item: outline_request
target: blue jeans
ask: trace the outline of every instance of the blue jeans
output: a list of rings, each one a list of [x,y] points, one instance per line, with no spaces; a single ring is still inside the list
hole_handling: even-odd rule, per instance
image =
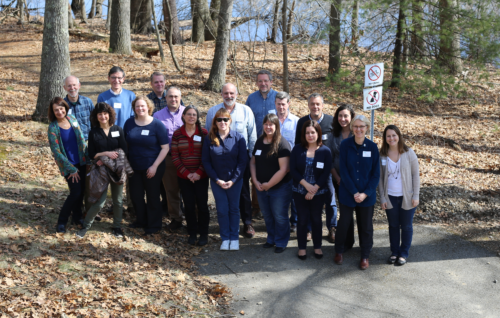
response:
[[[234,183],[232,187],[226,190],[221,188],[214,180],[210,180],[212,190],[215,200],[216,205],[220,236],[223,241],[228,240],[239,240],[239,228],[240,212],[239,207],[240,195],[243,183],[243,181],[240,177],[240,180]]]
[[[402,209],[402,205],[403,197],[388,196],[393,207],[392,209],[386,209],[386,213],[389,225],[390,248],[393,256],[408,258],[410,246],[412,241],[413,231],[412,223],[416,208],[414,208],[407,210]]]
[[[333,228],[337,228],[337,206],[335,205],[331,205],[332,201],[335,197],[335,191],[332,180],[332,176],[331,173],[327,182],[327,186],[329,190],[329,192],[325,193],[325,203],[326,225],[328,230],[330,230],[333,226]]]
[[[267,232],[267,243],[274,244],[278,247],[286,247],[290,237],[290,227],[288,219],[288,207],[290,204],[292,196],[292,182],[291,180],[287,183],[283,184],[277,189],[271,189],[267,191],[262,191],[256,190],[257,195],[260,208],[266,224]]]

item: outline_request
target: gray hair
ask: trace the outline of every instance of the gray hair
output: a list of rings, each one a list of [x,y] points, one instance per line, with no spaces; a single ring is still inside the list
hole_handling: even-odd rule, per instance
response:
[[[154,71],[150,77],[150,81],[153,82],[153,77],[156,76],[162,76],[164,80],[166,79],[164,74],[160,72],[156,71],[155,72]]]
[[[308,103],[313,99],[318,98],[322,99],[321,100],[322,105],[324,102],[324,100],[321,94],[317,93],[315,93],[311,94],[308,98]]]
[[[353,131],[353,126],[355,122],[355,121],[359,120],[363,122],[367,127],[367,131],[371,129],[371,124],[369,119],[365,116],[361,114],[358,114],[351,120],[350,125],[351,131]]]
[[[259,75],[264,75],[262,74],[268,75],[270,81],[274,80],[273,79],[273,77],[271,73],[272,72],[270,72],[266,70],[261,70],[257,73],[256,78],[257,80]]]
[[[281,100],[286,99],[288,103],[289,101],[290,103],[291,97],[288,93],[283,91],[284,92],[278,92],[276,95],[276,99],[280,99]]]
[[[178,87],[174,86],[170,86],[166,91],[168,95],[168,92],[173,89],[177,90],[179,93],[179,95],[182,95],[182,93],[180,89]]]
[[[65,77],[63,82],[65,86],[66,84],[67,78],[68,80],[71,76],[72,77],[76,78],[78,84],[79,82],[80,84],[79,78],[73,75],[70,75],[66,77],[66,79]]]
[[[225,86],[226,87],[228,85],[232,85],[234,86],[236,90],[236,94],[239,94],[237,86],[229,82],[224,84],[223,84],[221,88],[221,94]]]

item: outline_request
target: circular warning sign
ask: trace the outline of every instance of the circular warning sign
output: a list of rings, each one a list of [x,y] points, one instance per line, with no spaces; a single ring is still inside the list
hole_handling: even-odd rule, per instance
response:
[[[377,104],[380,99],[380,93],[378,90],[374,89],[367,94],[366,100],[369,105],[373,105]]]
[[[368,70],[368,78],[372,81],[377,81],[380,77],[382,73],[382,72],[379,66],[375,65]]]

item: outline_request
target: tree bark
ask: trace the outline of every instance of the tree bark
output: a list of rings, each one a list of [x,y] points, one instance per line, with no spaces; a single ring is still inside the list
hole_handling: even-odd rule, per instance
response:
[[[81,18],[81,1],[85,1],[83,0],[72,0],[71,5],[72,10],[76,20]]]
[[[39,121],[47,121],[47,113],[50,100],[55,97],[61,97],[65,95],[63,84],[64,78],[70,75],[69,37],[68,30],[68,0],[48,0],[45,2],[43,40],[42,47],[41,66],[38,95],[36,109],[33,115],[33,119]]]
[[[89,14],[88,13],[88,18],[91,19],[95,17],[96,7],[96,0],[92,0],[91,8]]]
[[[341,42],[340,34],[341,22],[340,18],[341,10],[342,0],[334,0],[334,3],[331,4],[330,13],[330,20],[329,43],[329,57],[328,74],[332,74],[335,75],[339,73],[341,66]]]
[[[168,43],[171,54],[174,64],[178,71],[182,73],[182,71],[179,65],[175,56],[175,51],[173,45],[173,39],[172,41],[173,36],[174,26],[173,28],[174,17],[172,13],[174,11],[170,6],[170,1],[166,1],[167,11],[170,13],[169,20],[170,21],[168,27],[169,27],[168,38]]]
[[[21,25],[24,24],[24,0],[18,0],[17,2],[17,6],[19,11],[18,14],[19,14],[19,18],[17,24]]]
[[[220,9],[221,4],[221,0],[211,0],[210,5],[210,17],[214,24],[214,28],[217,29],[218,25],[218,16]]]
[[[151,2],[147,0],[130,0],[130,22],[131,32],[135,34],[150,34],[153,30],[151,22],[152,13],[152,9]]]
[[[273,24],[271,34],[269,38],[268,37],[267,42],[276,43],[276,39],[278,31],[279,19],[279,8],[280,0],[276,0],[274,8],[273,19]]]
[[[112,14],[111,16],[112,8],[112,4],[113,0],[108,0],[108,9],[107,13],[105,29],[110,30],[111,20]]]
[[[288,65],[287,43],[286,29],[287,21],[287,0],[283,0],[282,15],[282,31],[283,45],[282,43],[283,49],[283,91],[289,93],[289,85],[288,80],[289,82]]]
[[[414,57],[422,56],[424,49],[424,43],[422,38],[423,34],[422,25],[423,0],[412,0],[412,12],[411,39],[410,43],[409,54]]]
[[[67,8],[68,6],[68,28],[71,29],[75,27],[75,25],[72,15],[71,6],[68,1]]]
[[[191,0],[192,23],[192,31],[191,40],[195,43],[203,43],[205,39],[204,38],[204,24],[199,11],[200,6],[201,2],[206,1],[204,0]]]
[[[294,15],[293,15],[295,4],[295,0],[293,0],[291,8],[289,14],[287,24],[287,29],[286,33],[287,39],[288,41],[292,36],[292,30],[294,19]]]
[[[102,16],[102,11],[103,1],[105,0],[96,0],[96,5],[95,16],[93,17],[97,18],[101,18]]]
[[[357,51],[358,49],[359,29],[359,0],[355,0],[353,4],[352,10],[351,27],[351,44],[354,50]]]
[[[165,27],[166,37],[169,33],[170,29],[170,25],[172,25],[172,44],[182,44],[182,39],[179,26],[179,22],[177,12],[176,1],[174,0],[163,0],[163,11]],[[170,17],[173,17],[171,24],[170,22]],[[167,1],[169,2],[167,6]],[[170,7],[171,13],[169,10]]]
[[[154,26],[156,34],[159,47],[160,55],[162,63],[164,63],[165,62],[164,53],[161,41],[161,39],[157,22],[156,15],[154,8],[154,0],[151,0],[151,5],[153,8],[152,12],[154,24]]]
[[[225,81],[227,59],[230,36],[231,21],[233,6],[233,0],[221,0],[221,5],[219,14],[219,18],[215,51],[210,74],[206,84],[206,88],[215,92],[220,92],[221,88]]]
[[[111,53],[126,54],[131,55],[132,53],[131,47],[130,30],[130,0],[113,0],[111,16],[110,44],[109,47]]]
[[[402,52],[405,34],[405,23],[406,19],[405,12],[405,1],[400,1],[399,15],[398,19],[396,37],[394,49],[393,65],[393,69],[391,82],[390,87],[399,88],[401,79],[403,62],[403,57]]]
[[[439,0],[440,12],[439,19],[440,17],[440,33],[439,54],[438,59],[443,67],[447,68],[450,74],[459,74],[462,70],[462,63],[460,55],[460,35],[457,23],[458,23],[457,18],[456,11],[458,7],[458,0]]]

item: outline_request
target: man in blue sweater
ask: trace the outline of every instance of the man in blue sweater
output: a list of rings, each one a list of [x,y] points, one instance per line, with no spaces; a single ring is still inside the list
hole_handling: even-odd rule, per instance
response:
[[[113,65],[108,74],[108,80],[111,86],[110,90],[101,93],[98,97],[97,102],[104,102],[110,105],[116,111],[116,119],[115,124],[123,128],[126,120],[135,115],[132,108],[132,103],[136,96],[132,91],[127,90],[122,87],[125,79],[125,73],[122,68]]]
[[[67,94],[64,99],[67,103],[69,107],[68,115],[73,115],[77,120],[80,126],[82,132],[84,136],[85,140],[88,140],[88,134],[91,128],[90,115],[94,108],[93,102],[90,98],[83,96],[79,95],[79,89],[81,88],[81,84],[78,78],[74,76],[70,75],[64,79],[64,83],[63,87]]]

